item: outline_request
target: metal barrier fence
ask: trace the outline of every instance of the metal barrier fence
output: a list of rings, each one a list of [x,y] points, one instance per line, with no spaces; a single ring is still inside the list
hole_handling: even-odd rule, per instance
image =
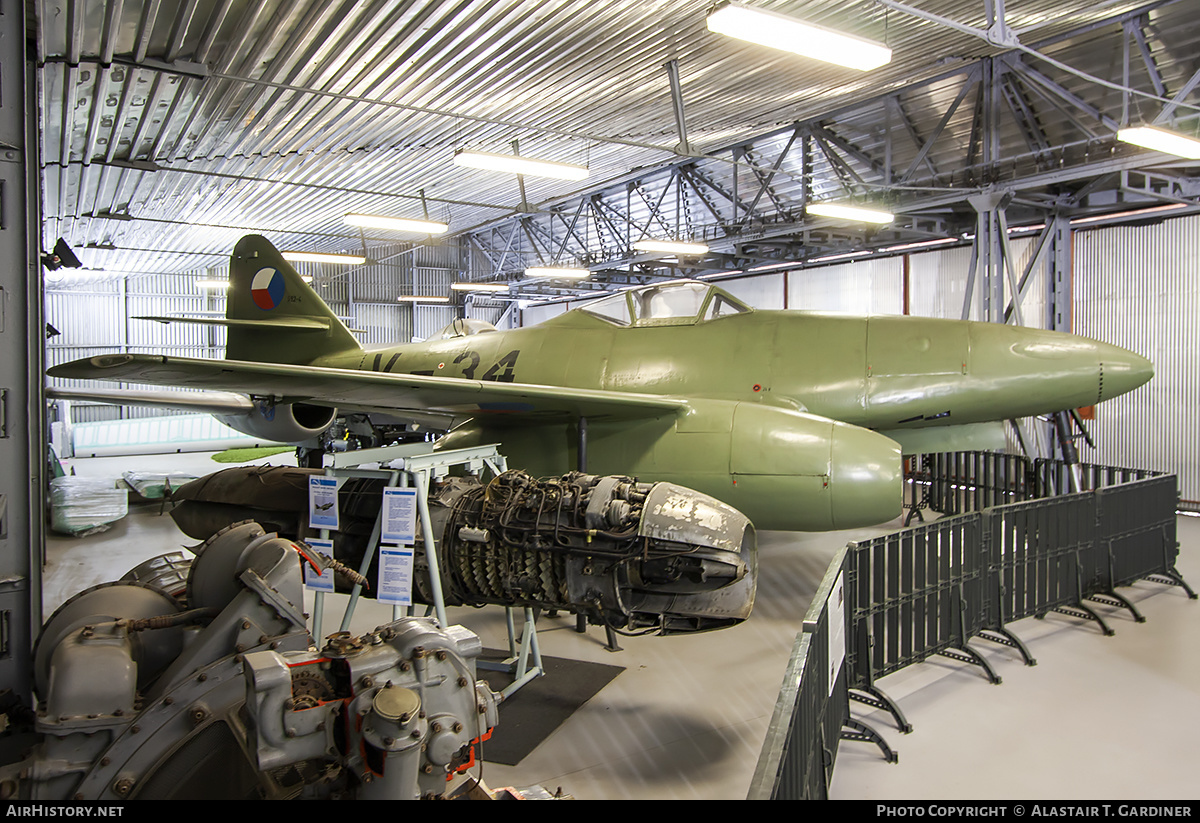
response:
[[[1071,489],[1071,475],[1077,471],[1083,490],[1091,490],[1164,475],[1159,472],[1082,463],[1070,464],[1062,460],[1045,458],[1030,459],[1020,455],[976,451],[912,455],[905,461],[905,470],[909,493],[904,505],[911,510],[910,517],[928,508],[946,514],[957,514],[1025,500],[1039,499],[1068,493]]]
[[[826,799],[841,728],[849,713],[842,650],[833,650],[836,658],[832,666],[830,659],[830,616],[831,594],[838,613],[833,618],[845,625],[843,586],[846,550],[842,549],[830,564],[804,619],[803,630],[797,636],[759,761],[752,779],[748,799]],[[834,683],[828,683],[832,672]]]
[[[1128,609],[1139,622],[1144,618],[1115,588],[1145,578],[1183,587],[1189,597],[1197,597],[1176,572],[1176,477],[1167,474],[1120,482],[1147,473],[1096,466],[1085,473],[1096,490],[990,507],[846,546],[829,569],[799,637],[751,788],[751,798],[823,798],[836,756],[837,739],[872,740],[890,761],[896,757],[880,736],[848,715],[850,699],[889,711],[902,732],[912,730],[899,707],[874,684],[877,678],[939,654],[980,666],[992,682],[1001,682],[989,662],[967,643],[976,638],[1015,647],[1030,666],[1034,659],[1006,624],[1055,610],[1096,621],[1107,635],[1113,632],[1089,603],[1099,602]],[[956,503],[971,503],[1048,488],[1045,480],[1030,484],[1030,476],[1054,479],[1058,466],[1029,473],[1021,462],[980,458],[974,453],[945,463],[971,477],[969,493],[955,492]],[[831,656],[829,595],[844,576],[845,657],[839,670],[819,676],[821,665],[839,666],[836,646]]]
[[[826,799],[840,739],[853,739],[877,743],[888,760],[896,759],[884,740],[868,725],[850,717],[845,658],[847,643],[846,591],[847,548],[838,552],[829,566],[804,619],[802,631],[797,636],[751,784],[747,799]]]

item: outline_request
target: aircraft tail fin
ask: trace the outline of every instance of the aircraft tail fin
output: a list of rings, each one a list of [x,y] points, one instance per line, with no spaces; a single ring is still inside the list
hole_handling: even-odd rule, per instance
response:
[[[354,336],[312,288],[263,236],[247,235],[237,243],[231,256],[230,279],[225,322],[220,324],[228,327],[226,359],[285,364],[308,364],[322,356],[361,348]]]

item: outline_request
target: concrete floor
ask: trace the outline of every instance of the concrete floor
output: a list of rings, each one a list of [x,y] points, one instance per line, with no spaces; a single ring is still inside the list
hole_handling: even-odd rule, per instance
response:
[[[916,730],[903,736],[880,714],[852,703],[854,715],[874,725],[900,754],[899,764],[887,764],[868,743],[841,744],[831,792],[839,799],[1196,798],[1197,734],[1200,730],[1200,655],[1196,655],[1200,605],[1175,588],[1142,583],[1123,591],[1149,619],[1138,625],[1127,614],[1101,606],[1117,636],[1104,638],[1095,627],[1065,616],[1023,621],[1013,627],[1039,661],[1036,667],[1024,667],[1013,649],[978,643],[1005,682],[991,686],[976,669],[941,657],[883,678],[879,685],[900,703]],[[800,621],[833,554],[846,542],[897,528],[895,523],[880,528],[823,534],[760,533],[760,584],[753,617],[739,627],[698,636],[623,638],[624,652],[606,652],[601,631],[577,635],[570,619],[542,620],[538,634],[543,654],[625,666],[625,670],[516,767],[484,762],[481,776],[491,787],[541,785],[585,799],[744,799]],[[46,614],[77,590],[116,578],[138,562],[193,542],[153,507],[139,507],[108,532],[83,539],[48,537],[44,593]],[[123,469],[203,473],[219,468],[204,454],[72,461],[78,474],[118,477]],[[475,630],[489,647],[506,645],[502,609],[451,609],[450,619]],[[1200,582],[1200,518],[1180,517],[1181,571],[1194,587]],[[357,612],[352,630],[360,633],[391,619],[391,610],[369,601]]]

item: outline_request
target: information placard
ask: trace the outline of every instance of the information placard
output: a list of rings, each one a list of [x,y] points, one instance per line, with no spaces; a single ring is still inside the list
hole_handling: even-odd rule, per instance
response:
[[[846,654],[845,634],[844,573],[838,575],[827,602],[827,623],[829,656],[828,693],[832,694],[838,673],[842,666]]]
[[[378,601],[394,605],[407,606],[412,604],[411,596],[414,553],[412,548],[397,546],[380,546],[379,576],[376,596]]]
[[[309,481],[309,528],[339,530],[338,496],[337,492],[339,484],[338,478],[321,476],[310,476]]]
[[[305,587],[315,591],[322,591],[331,593],[335,591],[334,571],[331,567],[318,575],[311,563],[305,562],[303,566]],[[315,551],[333,557],[333,541],[329,539],[308,538],[305,542]]]
[[[417,493],[415,488],[388,487],[383,490],[383,517],[381,542],[388,543],[410,545],[415,542],[417,511]]]

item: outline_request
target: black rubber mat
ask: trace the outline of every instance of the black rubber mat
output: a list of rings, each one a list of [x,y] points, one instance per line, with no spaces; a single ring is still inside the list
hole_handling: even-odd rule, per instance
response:
[[[489,740],[482,744],[482,756],[485,761],[515,766],[553,732],[578,709],[623,671],[624,667],[543,656],[544,676],[532,680],[501,704],[498,724]],[[478,668],[478,676],[486,681],[493,690],[500,691],[513,681],[513,677],[505,673]],[[505,653],[486,649],[480,660],[500,661],[506,657]]]

